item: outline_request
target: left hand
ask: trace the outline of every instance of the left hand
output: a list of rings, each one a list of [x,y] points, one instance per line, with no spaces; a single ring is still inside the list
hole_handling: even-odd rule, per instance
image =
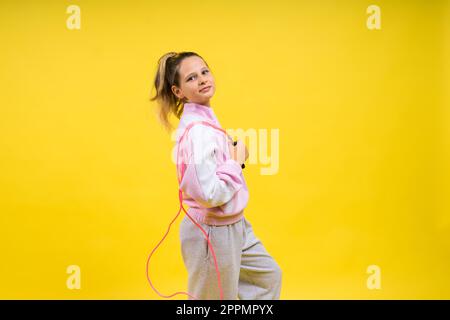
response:
[[[229,141],[229,143],[230,157],[236,161],[240,164],[242,164],[247,160],[249,155],[248,150],[246,146],[241,140],[237,140],[236,146],[232,141]]]

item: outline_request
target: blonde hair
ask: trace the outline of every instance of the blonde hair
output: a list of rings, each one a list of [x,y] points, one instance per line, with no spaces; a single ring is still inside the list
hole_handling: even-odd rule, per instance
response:
[[[174,85],[180,88],[179,73],[179,68],[183,59],[192,56],[197,56],[203,60],[208,67],[209,67],[206,62],[201,56],[194,52],[182,52],[178,53],[174,52],[168,52],[159,58],[157,71],[154,80],[154,88],[156,89],[156,93],[154,97],[150,98],[150,102],[156,100],[159,110],[158,109],[160,123],[161,123],[169,133],[173,128],[168,118],[172,112],[179,120],[182,114],[185,101],[186,102],[185,98],[180,100],[172,91],[172,86]]]

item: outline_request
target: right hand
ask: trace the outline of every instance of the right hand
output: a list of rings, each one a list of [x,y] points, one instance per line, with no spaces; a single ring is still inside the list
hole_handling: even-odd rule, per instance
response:
[[[243,164],[247,159],[249,155],[247,148],[243,142],[241,140],[237,140],[237,142],[236,146],[234,146],[232,141],[229,142],[230,157],[236,161],[240,164]]]

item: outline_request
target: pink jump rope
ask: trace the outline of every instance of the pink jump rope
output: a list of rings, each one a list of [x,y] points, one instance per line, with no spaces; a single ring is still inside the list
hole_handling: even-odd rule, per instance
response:
[[[216,256],[212,245],[206,232],[187,212],[184,207],[182,202],[183,198],[183,192],[179,187],[179,199],[180,207],[177,214],[174,218],[170,223],[166,232],[162,238],[159,242],[153,249],[149,255],[147,260],[146,267],[146,273],[147,279],[150,285],[155,292],[160,296],[164,298],[170,298],[176,295],[180,294],[184,294],[194,299],[194,300],[198,300],[197,298],[187,292],[179,291],[174,293],[170,295],[164,295],[159,292],[153,285],[150,279],[149,274],[149,264],[151,257],[156,250],[161,244],[169,233],[171,226],[175,221],[178,217],[182,209],[188,217],[201,231],[204,235],[212,254],[214,262],[217,278],[218,286],[220,294],[220,300],[223,300],[223,293],[221,283],[220,273],[218,267]],[[206,121],[197,121],[189,124],[186,128],[183,134],[179,140],[177,148],[177,172],[181,172],[181,178],[178,174],[178,182],[180,186],[186,168],[186,164],[184,163],[181,164],[181,170],[179,170],[179,166],[180,146],[184,138],[191,127],[197,124],[203,124],[214,128],[221,131],[225,134],[231,139],[224,129],[218,127]]]

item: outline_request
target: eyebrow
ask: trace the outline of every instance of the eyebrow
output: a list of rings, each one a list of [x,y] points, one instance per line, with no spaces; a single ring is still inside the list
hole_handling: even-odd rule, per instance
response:
[[[196,73],[197,72],[193,72],[189,74],[188,74],[185,79],[186,80],[192,75]],[[204,67],[201,69],[203,72],[204,69],[208,69],[208,67]]]

